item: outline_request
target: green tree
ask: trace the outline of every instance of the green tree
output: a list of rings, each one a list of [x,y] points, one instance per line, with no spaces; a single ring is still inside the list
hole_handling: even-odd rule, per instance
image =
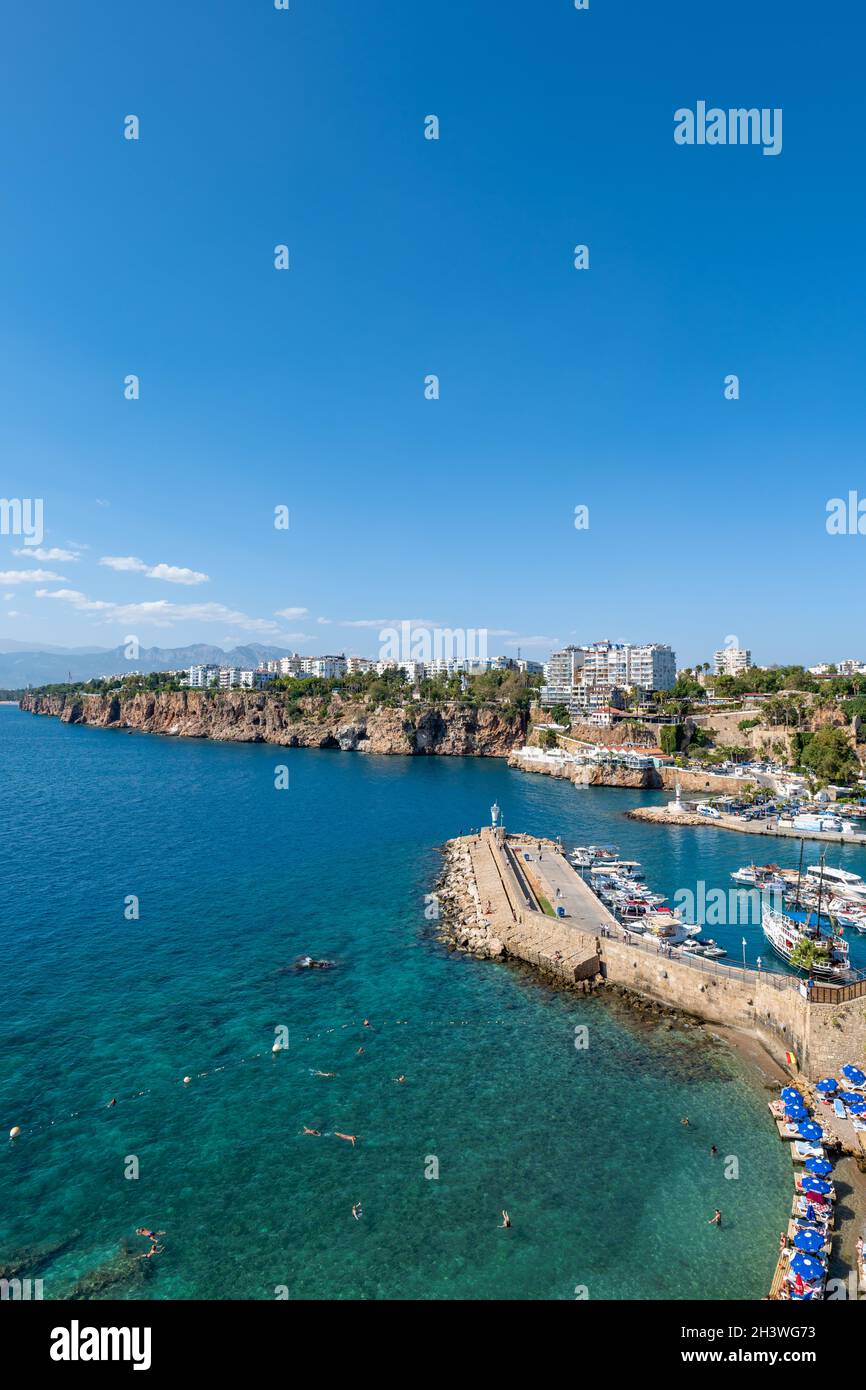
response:
[[[815,732],[800,754],[800,764],[822,781],[847,785],[854,781],[860,772],[859,759],[850,744],[845,730],[831,726],[825,726]]]

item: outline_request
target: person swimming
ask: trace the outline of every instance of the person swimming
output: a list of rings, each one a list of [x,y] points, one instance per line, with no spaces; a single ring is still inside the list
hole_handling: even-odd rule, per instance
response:
[[[396,1083],[401,1084],[405,1083],[406,1079],[405,1075],[401,1074],[394,1079]]]
[[[320,1137],[321,1133],[319,1130],[307,1127],[305,1124],[302,1129],[302,1134],[307,1135],[313,1136]]]
[[[356,1141],[360,1136],[342,1133],[334,1131],[334,1136],[342,1139],[351,1142],[353,1147],[355,1147]]]
[[[499,1229],[508,1229],[512,1225],[509,1213],[504,1208],[501,1213],[502,1219]]]
[[[720,1209],[715,1209],[713,1218],[710,1219],[707,1224],[714,1224],[721,1227],[722,1221],[722,1214]]]
[[[355,1220],[359,1220],[363,1215],[362,1206],[360,1202],[357,1202],[352,1205],[352,1214]]]
[[[151,1244],[149,1250],[138,1257],[144,1259],[149,1259],[163,1252],[164,1246],[159,1244],[158,1237],[164,1235],[166,1231],[152,1231],[142,1227],[136,1229],[136,1234],[150,1240]]]

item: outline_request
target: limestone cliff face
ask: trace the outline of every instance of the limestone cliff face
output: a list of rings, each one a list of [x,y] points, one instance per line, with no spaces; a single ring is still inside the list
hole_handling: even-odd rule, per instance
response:
[[[379,754],[481,756],[506,756],[524,741],[527,721],[520,716],[508,722],[495,707],[474,708],[453,703],[436,706],[413,702],[398,708],[370,709],[334,694],[326,706],[316,699],[303,699],[292,710],[284,694],[271,695],[264,692],[229,691],[216,693],[192,690],[136,694],[122,699],[112,695],[26,695],[19,703],[23,710],[57,717],[63,722],[226,741],[263,742],[295,747],[333,748]]]

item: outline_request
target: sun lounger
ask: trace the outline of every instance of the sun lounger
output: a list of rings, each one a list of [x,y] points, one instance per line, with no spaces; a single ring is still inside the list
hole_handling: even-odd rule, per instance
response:
[[[846,1118],[846,1111],[843,1102],[838,1098],[833,1101],[833,1107],[834,1113],[837,1117],[842,1119]]]
[[[821,1145],[811,1144],[801,1141],[796,1141],[792,1146],[794,1155],[803,1162],[810,1157],[821,1158],[825,1157],[824,1151]]]

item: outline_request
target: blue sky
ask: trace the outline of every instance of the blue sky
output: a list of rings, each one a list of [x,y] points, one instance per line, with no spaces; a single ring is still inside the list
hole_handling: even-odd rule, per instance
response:
[[[861,610],[866,536],[828,536],[826,501],[866,487],[864,461],[864,110],[859,98],[866,20],[856,4],[595,0],[581,13],[570,0],[293,0],[287,13],[265,0],[153,0],[144,6],[50,1],[10,11],[3,26],[9,72],[0,92],[4,208],[0,226],[0,496],[44,498],[46,556],[59,549],[74,559],[19,557],[20,539],[0,536],[0,636],[26,642],[110,646],[135,633],[147,645],[258,640],[305,650],[376,652],[379,625],[400,618],[490,630],[489,648],[544,658],[554,643],[610,638],[671,641],[681,664],[706,659],[734,633],[761,663],[866,656]],[[783,108],[783,151],[674,144],[674,110],[697,104]],[[572,268],[574,244],[590,245],[590,270]],[[273,269],[275,244],[290,246],[291,270]],[[125,115],[141,118],[140,141],[123,140]],[[141,399],[123,399],[126,374],[141,376]],[[423,139],[425,115],[441,119],[439,142]],[[441,399],[424,400],[424,377],[440,376]],[[740,400],[724,400],[724,377],[740,376]],[[589,530],[574,530],[575,505],[590,507]],[[289,531],[272,526],[277,504],[291,509]]]

